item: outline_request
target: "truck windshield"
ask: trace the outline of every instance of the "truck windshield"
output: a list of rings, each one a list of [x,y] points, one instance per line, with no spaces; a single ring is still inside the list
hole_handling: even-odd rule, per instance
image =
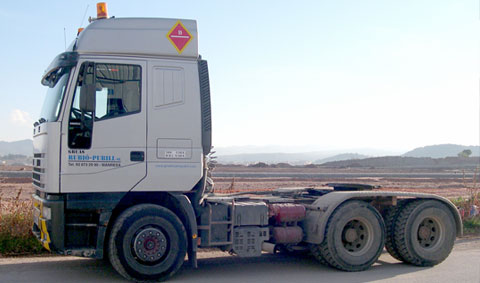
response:
[[[52,76],[51,81],[49,81],[49,88],[47,92],[41,112],[41,116],[39,117],[51,122],[57,121],[62,103],[64,95],[70,72],[70,68],[66,69],[62,68],[57,71],[57,76]]]

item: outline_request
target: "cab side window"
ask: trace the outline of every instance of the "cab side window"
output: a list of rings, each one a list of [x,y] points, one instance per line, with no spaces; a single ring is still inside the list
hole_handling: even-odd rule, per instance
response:
[[[94,122],[128,115],[140,112],[141,108],[141,67],[138,65],[116,64],[86,62],[81,65],[77,81],[69,119],[69,125],[68,142],[69,148],[76,149],[88,149],[91,147]],[[82,95],[87,95],[91,91],[95,95],[92,102],[96,103],[91,107],[81,107]]]
[[[113,64],[108,64],[98,63],[96,66],[96,96],[95,121],[107,119],[139,112],[141,103],[141,67],[137,65]]]

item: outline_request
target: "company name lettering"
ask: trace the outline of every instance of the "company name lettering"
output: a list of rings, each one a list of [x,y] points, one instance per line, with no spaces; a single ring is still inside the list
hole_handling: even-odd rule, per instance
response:
[[[118,161],[115,157],[114,155],[93,155],[91,156],[87,154],[88,155],[68,155],[68,160],[71,161]]]

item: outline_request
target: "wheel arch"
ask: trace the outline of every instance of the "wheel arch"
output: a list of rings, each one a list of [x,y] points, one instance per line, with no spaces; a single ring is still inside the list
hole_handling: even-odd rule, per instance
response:
[[[313,203],[307,206],[307,213],[304,222],[305,242],[315,244],[321,244],[324,238],[327,222],[337,207],[349,200],[355,200],[372,201],[393,198],[429,199],[437,200],[445,204],[449,209],[454,217],[456,224],[456,231],[457,237],[462,235],[463,232],[462,221],[457,209],[453,203],[447,199],[443,197],[431,194],[417,193],[393,192],[359,191],[343,191],[339,192],[331,192],[319,198]],[[388,204],[379,205],[386,207]]]
[[[108,246],[109,236],[112,228],[116,220],[122,212],[131,207],[140,204],[155,204],[166,208],[172,211],[180,219],[186,230],[187,234],[187,250],[190,263],[195,267],[197,266],[196,254],[197,250],[197,238],[198,232],[195,213],[194,212],[193,207],[188,197],[183,194],[179,193],[178,194],[166,192],[128,192],[119,202],[113,210],[107,228],[104,241],[104,251]]]

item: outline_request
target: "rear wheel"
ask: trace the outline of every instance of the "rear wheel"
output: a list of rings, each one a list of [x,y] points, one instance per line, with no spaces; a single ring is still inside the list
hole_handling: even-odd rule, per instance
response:
[[[360,271],[368,269],[378,258],[383,250],[385,234],[384,232],[385,226],[382,218],[378,211],[371,205],[362,201],[353,200],[346,202],[337,208],[329,219],[326,229],[325,238],[321,244],[312,247],[312,252],[320,262],[324,262],[331,266],[344,271]]]
[[[109,256],[112,266],[123,276],[129,280],[140,281],[155,281],[164,280],[176,273],[183,263],[186,252],[186,234],[184,226],[178,217],[171,211],[161,206],[150,204],[141,204],[133,207],[122,213],[116,221],[112,229],[109,242]]]
[[[321,250],[321,245],[316,244],[312,244],[310,247],[310,251],[313,256],[314,256],[316,260],[322,264],[322,265],[330,267],[329,266],[331,265],[323,258]]]
[[[404,207],[400,213],[395,225],[395,241],[398,252],[404,261],[418,266],[432,266],[438,264],[448,257],[453,247],[456,236],[456,229],[455,220],[449,208],[444,204],[436,200],[420,200],[409,203]]]
[[[396,259],[403,262],[403,258],[400,255],[397,248],[394,235],[395,231],[395,225],[397,221],[399,215],[402,210],[405,206],[410,200],[399,200],[396,206],[389,207],[385,214],[384,220],[385,222],[386,232],[385,247],[389,254]]]

